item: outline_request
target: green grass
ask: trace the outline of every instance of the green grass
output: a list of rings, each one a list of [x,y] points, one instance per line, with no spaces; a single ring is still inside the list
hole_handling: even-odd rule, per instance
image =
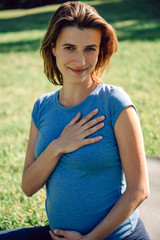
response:
[[[39,46],[48,24],[49,19],[57,7],[56,5],[39,8],[24,10],[8,10],[0,12],[0,107],[0,194],[0,229],[4,229],[45,224],[47,223],[45,209],[44,211],[45,189],[43,189],[31,198],[25,197],[20,187],[21,178],[29,130],[30,120],[30,116],[34,102],[40,95],[55,88],[45,77],[43,73],[43,63],[39,53]],[[104,82],[110,84],[122,86],[128,93],[135,104],[138,110],[145,142],[146,154],[149,155],[160,157],[160,133],[159,129],[160,123],[160,72],[159,68],[160,58],[160,16],[159,12],[160,2],[147,0],[132,0],[130,1],[89,1],[95,6],[99,13],[113,25],[118,35],[119,41],[119,49],[113,58],[109,73],[104,74]]]

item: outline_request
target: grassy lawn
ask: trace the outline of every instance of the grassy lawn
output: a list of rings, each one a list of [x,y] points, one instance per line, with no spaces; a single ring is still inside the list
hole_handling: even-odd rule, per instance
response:
[[[47,223],[45,209],[44,211],[45,189],[43,189],[31,198],[25,197],[20,187],[21,178],[29,130],[30,120],[30,116],[34,102],[40,95],[48,91],[52,91],[56,89],[45,77],[43,73],[43,63],[39,53],[40,43],[47,27],[50,18],[57,7],[56,5],[39,8],[24,10],[8,10],[0,12],[0,107],[0,194],[0,230],[4,229],[45,224]],[[128,1],[89,1],[107,21],[113,25],[116,30],[119,40],[119,49],[113,58],[109,73],[105,73],[103,81],[108,84],[117,85],[122,86],[128,93],[135,104],[138,110],[145,141],[146,154],[149,155],[160,157],[160,133],[159,129],[160,123],[160,72],[159,68],[160,58],[160,15],[159,11],[160,5],[160,1],[140,0],[132,0]]]

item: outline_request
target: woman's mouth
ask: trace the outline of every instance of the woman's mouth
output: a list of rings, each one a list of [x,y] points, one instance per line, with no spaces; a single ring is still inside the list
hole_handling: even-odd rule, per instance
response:
[[[77,74],[81,74],[85,72],[87,68],[83,69],[76,69],[68,67],[71,71]]]

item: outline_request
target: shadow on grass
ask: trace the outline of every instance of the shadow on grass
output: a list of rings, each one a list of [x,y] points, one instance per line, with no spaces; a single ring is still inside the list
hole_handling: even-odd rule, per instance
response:
[[[39,49],[40,49],[41,39],[37,40],[32,40],[12,42],[0,43],[0,51],[1,53],[18,52],[33,52]]]
[[[47,28],[49,21],[54,12],[47,12],[43,13],[29,14],[21,17],[4,19],[0,19],[0,33],[16,32],[32,30],[43,30]]]
[[[160,5],[160,0],[129,0],[124,2],[124,1],[104,3],[94,6],[103,18],[104,17],[108,22],[114,26],[118,26],[116,28],[119,40],[149,40],[153,41],[160,38],[160,11],[159,13]],[[45,30],[47,27],[50,19],[54,12],[47,12],[45,13],[41,13],[33,14],[16,18],[8,19],[0,19],[0,33],[16,32],[32,30]],[[8,43],[1,43],[0,51],[5,53],[9,52],[26,51],[35,51],[39,48],[41,39],[37,39],[39,40],[24,41]],[[123,24],[128,21],[129,24]]]

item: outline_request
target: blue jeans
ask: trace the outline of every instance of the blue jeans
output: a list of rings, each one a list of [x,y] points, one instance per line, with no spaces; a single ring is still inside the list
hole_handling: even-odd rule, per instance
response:
[[[43,226],[45,227],[40,227],[26,228],[10,230],[2,231],[0,233],[0,240],[52,240],[49,233],[50,227],[48,226]],[[142,221],[139,218],[137,225],[135,229],[130,236],[127,237],[123,240],[150,240],[150,239]]]
[[[0,240],[52,240],[49,233],[50,227],[48,226],[41,226],[39,227],[23,228],[10,230],[0,231]]]
[[[128,237],[124,238],[124,240],[150,240],[150,238],[141,219],[139,217],[138,222],[135,229],[134,230]]]

